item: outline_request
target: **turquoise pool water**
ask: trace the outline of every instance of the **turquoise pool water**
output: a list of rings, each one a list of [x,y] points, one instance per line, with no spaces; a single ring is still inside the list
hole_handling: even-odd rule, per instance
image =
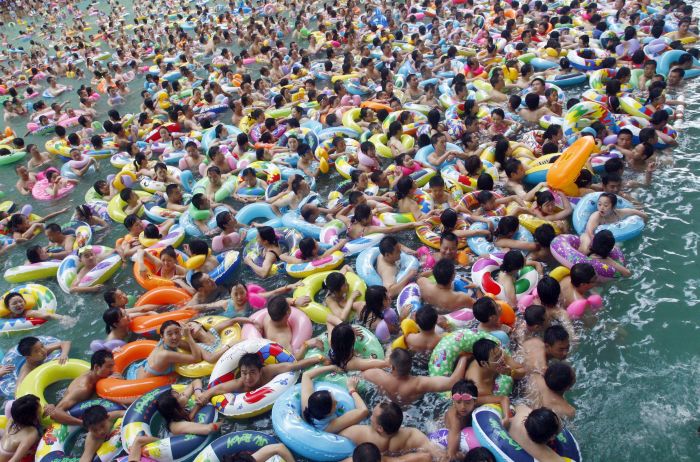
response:
[[[681,125],[680,146],[672,152],[662,154],[651,186],[632,193],[652,217],[642,237],[623,246],[629,265],[634,271],[633,277],[604,288],[605,307],[595,323],[581,327],[581,339],[570,358],[577,373],[577,384],[569,395],[579,411],[571,427],[582,448],[586,460],[689,461],[698,460],[700,449],[698,430],[700,423],[700,265],[697,260],[700,240],[700,146],[696,141],[700,136],[700,96],[700,80],[687,82],[682,91],[688,103],[685,120]],[[54,281],[43,282],[52,289],[59,299],[59,312],[73,316],[78,325],[70,328],[52,321],[34,333],[72,339],[72,357],[89,358],[88,342],[105,334],[101,315],[105,306],[100,295],[66,296]],[[428,431],[433,430],[446,405],[428,398],[407,411],[406,423]],[[39,214],[81,204],[84,192],[97,177],[92,176],[67,200],[54,204],[32,202]],[[12,167],[0,167],[0,188],[11,200],[24,201],[14,190],[15,176]],[[118,273],[110,283],[135,295],[142,291],[132,280],[131,267]],[[259,418],[226,424],[229,429],[253,428],[272,431],[268,414]],[[125,232],[119,224],[97,238],[97,243],[111,246]],[[24,248],[0,259],[0,271],[22,263],[25,258]],[[134,94],[127,105],[117,108],[123,113],[137,110],[142,80],[138,78],[132,85]],[[4,350],[17,343],[20,335],[0,337],[0,347]],[[26,141],[43,145],[47,138],[27,136]],[[246,268],[240,274],[247,282],[256,279]],[[23,121],[10,124],[20,133],[25,133]],[[104,113],[108,109],[103,97],[97,109]],[[283,277],[266,281],[274,286],[283,282]],[[107,161],[103,161],[103,173],[113,170]],[[414,234],[407,233],[403,237],[417,244]],[[77,106],[76,98],[58,97],[58,101],[71,100]],[[55,221],[62,224],[70,217],[66,214]],[[0,284],[3,293],[9,288],[4,279]],[[61,81],[78,87],[77,81]],[[4,29],[15,35],[18,29]]]

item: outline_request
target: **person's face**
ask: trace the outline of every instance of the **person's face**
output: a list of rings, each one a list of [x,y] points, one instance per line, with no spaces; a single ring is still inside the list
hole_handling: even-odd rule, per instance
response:
[[[114,371],[115,364],[113,358],[106,358],[104,363],[100,366],[95,366],[94,372],[98,378],[106,378],[112,375]]]
[[[190,156],[196,156],[199,152],[196,146],[189,146],[185,148],[187,152]]]
[[[170,271],[174,269],[177,263],[177,260],[172,257],[168,255],[163,255],[161,256],[162,268],[166,270],[166,271]]]
[[[505,355],[503,351],[500,347],[495,347],[497,348],[492,349],[489,355],[488,365],[493,368],[501,366],[505,364]]]
[[[106,440],[109,436],[111,432],[112,426],[110,419],[106,419],[95,425],[90,426],[88,430],[99,440]]]
[[[603,187],[604,192],[612,193],[615,194],[619,194],[619,193],[621,189],[621,182],[617,181],[610,181],[605,185]]]
[[[140,233],[144,231],[144,226],[141,220],[137,220],[133,225],[130,230],[131,233],[135,235]]]
[[[628,134],[623,134],[618,136],[617,144],[621,147],[625,149],[627,149],[631,148],[632,144],[632,136]]]
[[[172,325],[168,326],[162,334],[163,342],[168,346],[173,348],[177,346],[182,338],[182,330],[180,326]]]
[[[546,214],[553,214],[555,211],[555,206],[556,208],[554,201],[549,201],[545,203],[540,207],[542,211]]]
[[[671,72],[668,77],[668,84],[673,86],[678,85],[680,84],[681,80],[679,73],[675,72]]]
[[[299,146],[298,140],[295,138],[289,138],[288,143],[288,147],[290,151],[296,151],[298,148],[298,144]]]
[[[94,266],[96,263],[96,257],[94,253],[91,249],[87,249],[82,252],[82,253],[80,257],[81,263],[82,261],[84,265],[89,266]]]
[[[46,348],[43,343],[39,341],[32,346],[28,360],[34,363],[40,363],[44,361],[47,357],[47,352]]]
[[[236,305],[244,305],[247,301],[248,297],[247,292],[244,286],[240,284],[233,287],[233,294],[234,301]]]
[[[446,146],[446,138],[444,137],[439,137],[436,141],[435,149],[444,149]]]
[[[561,361],[565,360],[567,358],[570,348],[570,343],[568,339],[566,340],[556,341],[553,345],[549,345],[545,344],[545,351],[547,356]]]
[[[533,82],[532,83],[531,85],[533,92],[538,93],[542,92],[544,89],[544,87],[542,83],[538,80],[537,80]]]
[[[601,216],[606,216],[610,214],[613,208],[612,204],[609,198],[605,197],[600,197],[597,204],[597,209]]]
[[[258,368],[245,366],[240,369],[240,377],[244,387],[247,388],[255,388],[258,386],[261,376],[261,372]]]

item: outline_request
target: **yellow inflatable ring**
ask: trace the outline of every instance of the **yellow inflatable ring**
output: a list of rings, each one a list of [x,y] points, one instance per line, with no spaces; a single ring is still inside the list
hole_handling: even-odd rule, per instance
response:
[[[328,271],[314,274],[303,279],[302,285],[294,291],[293,296],[295,298],[306,296],[310,297],[311,301],[308,305],[300,308],[314,323],[325,324],[327,317],[331,312],[330,308],[322,304],[315,301],[315,296],[321,289],[326,277],[334,271]],[[349,288],[349,293],[358,290],[361,294],[357,301],[364,300],[364,296],[366,289],[366,285],[358,275],[354,273],[346,273],[345,275]]]
[[[181,376],[189,378],[195,378],[212,375],[211,374],[215,365],[204,361],[198,363],[186,365],[179,365],[174,370]],[[241,339],[241,326],[237,323],[225,329],[219,334],[220,340],[218,347],[225,344],[233,344],[238,343]],[[207,331],[216,325],[231,318],[224,316],[211,315],[192,320],[202,325]]]

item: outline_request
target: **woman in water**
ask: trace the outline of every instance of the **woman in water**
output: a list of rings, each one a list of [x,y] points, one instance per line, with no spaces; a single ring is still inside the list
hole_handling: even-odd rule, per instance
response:
[[[169,320],[161,325],[160,331],[161,339],[158,344],[143,363],[143,367],[139,369],[138,378],[143,378],[169,375],[173,373],[176,365],[181,364],[193,364],[202,361],[202,351],[192,337],[189,329],[185,329],[184,334],[179,323],[175,321]],[[189,348],[189,353],[178,352],[179,344],[184,340]]]
[[[608,225],[616,223],[630,216],[640,216],[645,222],[648,218],[647,213],[631,208],[616,208],[618,201],[617,195],[610,193],[603,193],[598,197],[597,207],[597,211],[592,214],[589,219],[584,232],[581,236],[581,240],[579,250],[583,253],[588,253],[595,233],[598,227],[602,225]]]

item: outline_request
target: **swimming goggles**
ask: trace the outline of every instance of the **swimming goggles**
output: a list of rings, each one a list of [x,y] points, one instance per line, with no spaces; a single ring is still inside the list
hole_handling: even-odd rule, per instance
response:
[[[456,394],[452,394],[452,400],[455,401],[469,401],[476,400],[476,397],[468,393],[454,393]]]

